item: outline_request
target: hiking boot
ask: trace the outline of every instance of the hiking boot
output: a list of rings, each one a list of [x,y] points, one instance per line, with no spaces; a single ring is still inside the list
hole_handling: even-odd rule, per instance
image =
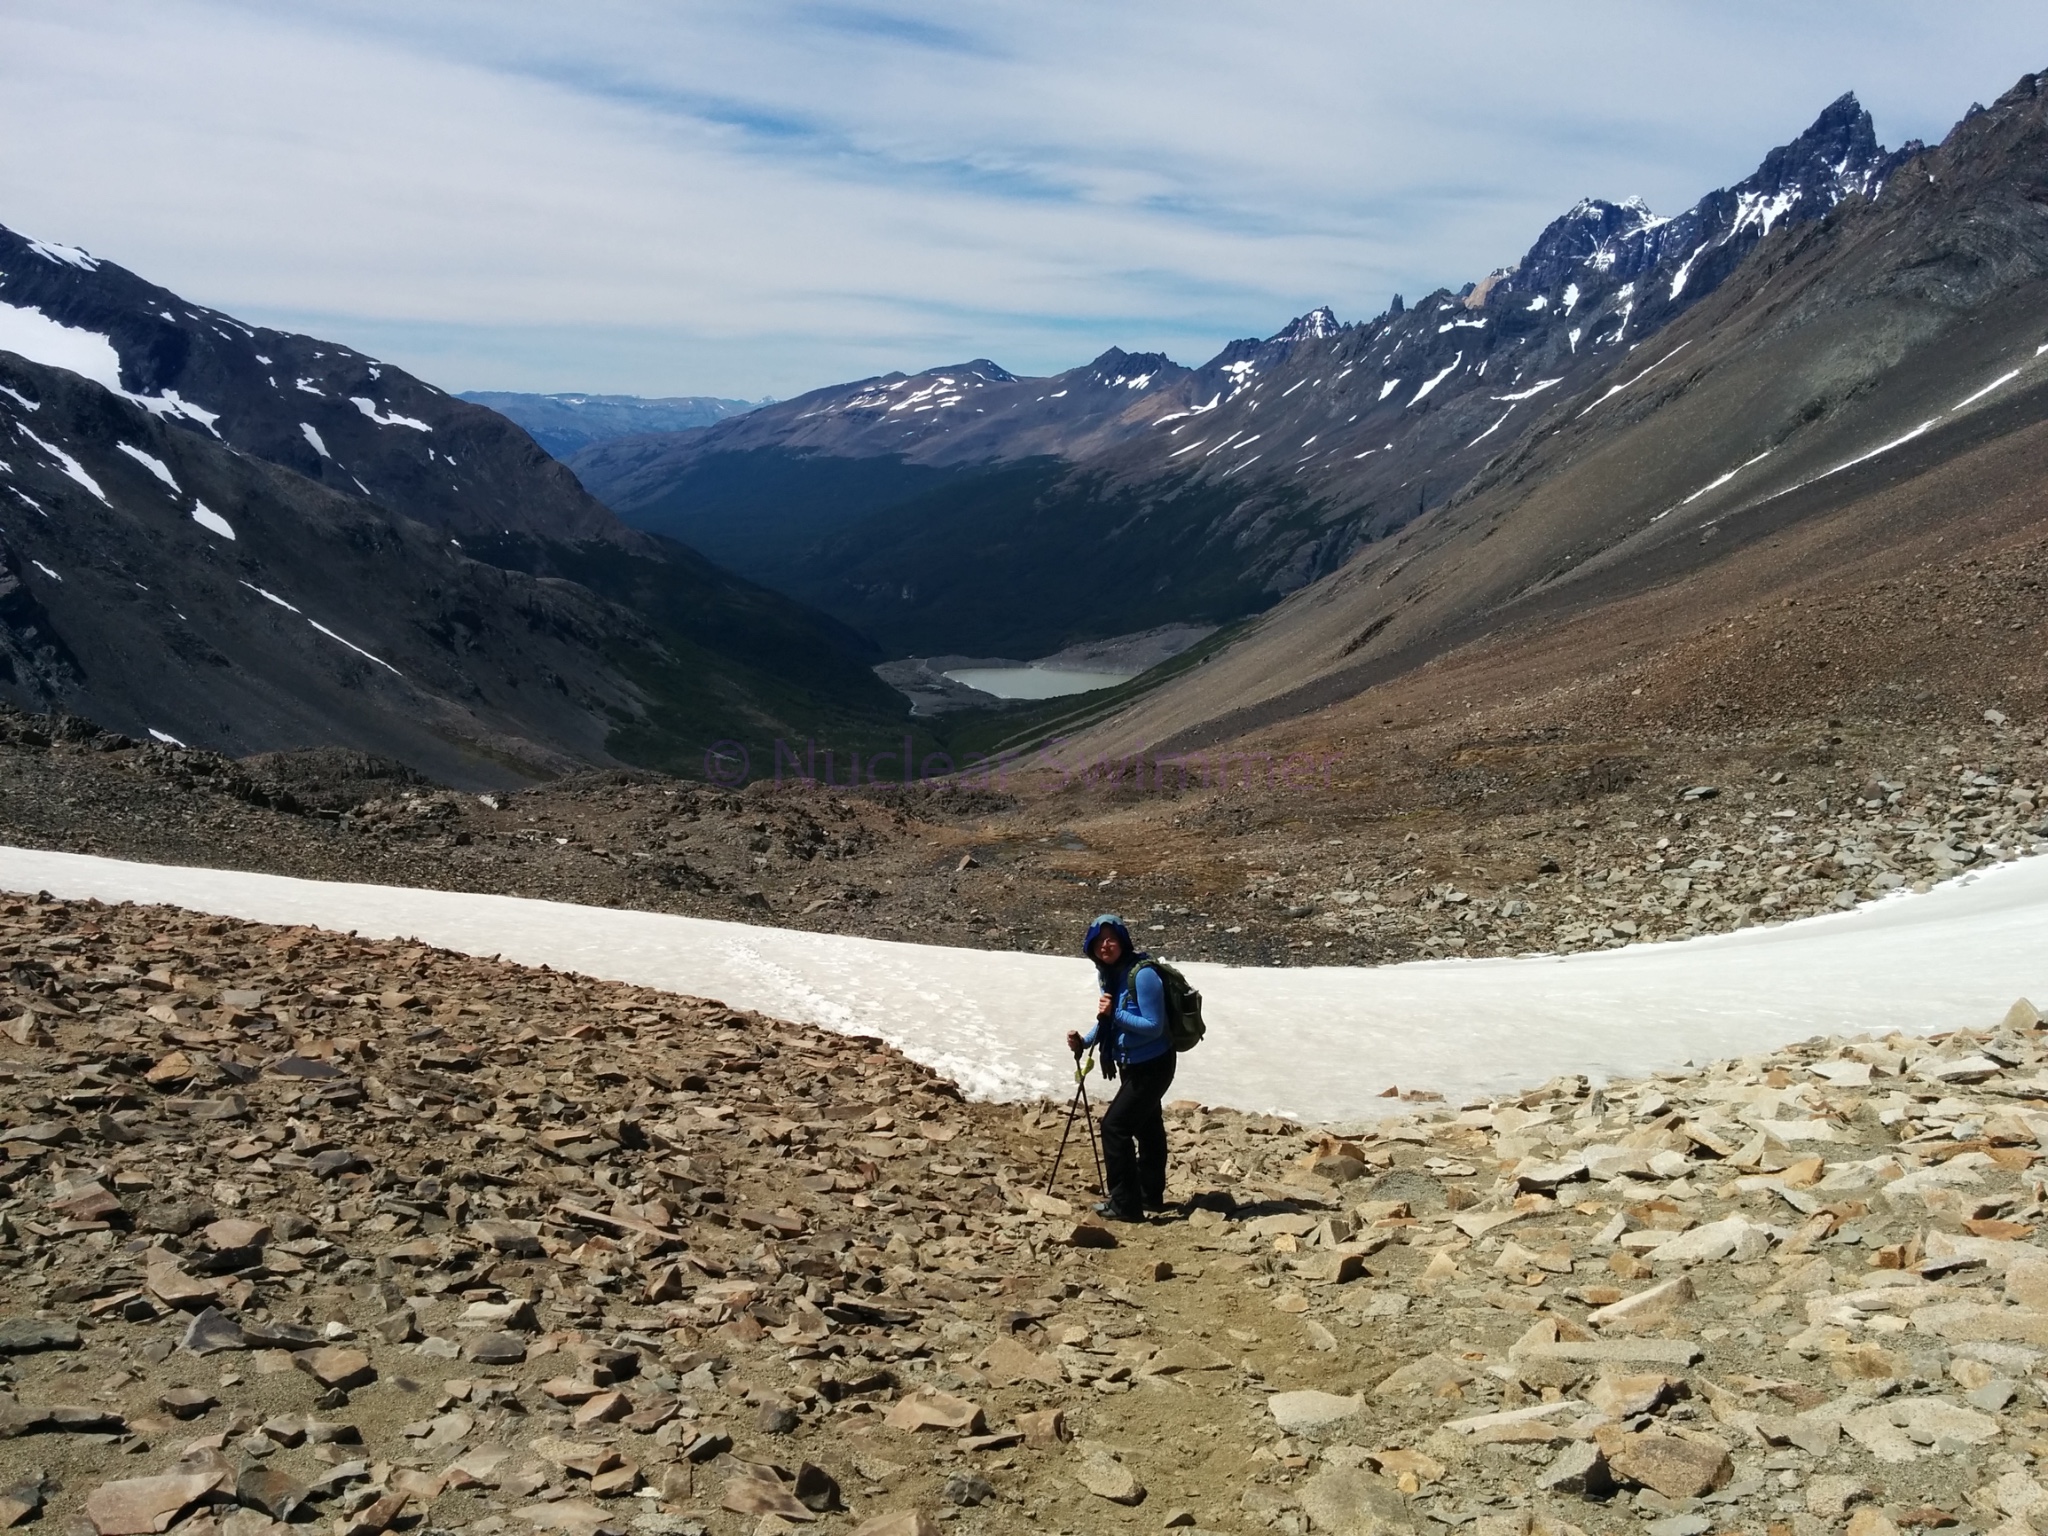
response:
[[[1142,1223],[1145,1218],[1142,1212],[1136,1214],[1127,1211],[1110,1201],[1105,1201],[1093,1206],[1094,1214],[1108,1220],[1127,1223]]]

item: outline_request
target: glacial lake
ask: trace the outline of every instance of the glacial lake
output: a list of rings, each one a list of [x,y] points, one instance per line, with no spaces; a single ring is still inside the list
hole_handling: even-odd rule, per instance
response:
[[[1128,681],[1132,674],[1099,672],[1045,667],[1026,666],[1010,668],[969,668],[944,673],[945,678],[1005,700],[1041,700],[1113,687]]]

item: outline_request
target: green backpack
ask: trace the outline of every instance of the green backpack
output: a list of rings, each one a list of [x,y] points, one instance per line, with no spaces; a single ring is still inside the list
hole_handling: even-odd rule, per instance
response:
[[[1136,1011],[1136,979],[1139,972],[1149,967],[1157,973],[1162,983],[1166,1015],[1166,1032],[1176,1052],[1184,1052],[1191,1049],[1204,1038],[1206,1027],[1202,1014],[1202,996],[1176,967],[1164,961],[1147,958],[1133,966],[1128,982],[1131,1011]]]

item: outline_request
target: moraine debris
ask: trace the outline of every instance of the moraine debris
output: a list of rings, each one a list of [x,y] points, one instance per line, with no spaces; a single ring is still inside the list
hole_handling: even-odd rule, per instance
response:
[[[43,1032],[0,1045],[0,1344],[8,1369],[0,1442],[13,1447],[0,1521],[123,1536],[278,1536],[283,1520],[364,1536],[411,1528],[492,1536],[1091,1530],[1159,1506],[1174,1529],[1561,1536],[1742,1530],[1857,1536],[1960,1527],[2020,1536],[2048,1506],[2048,1246],[2043,1246],[2048,1037],[2031,1002],[1943,1038],[1842,1036],[1635,1082],[1559,1081],[1490,1102],[1388,1101],[1388,1119],[1328,1128],[1175,1103],[1174,1218],[1121,1230],[1115,1248],[1074,1244],[1081,1185],[1039,1190],[1062,1119],[1056,1106],[976,1104],[885,1048],[669,995],[387,943],[147,909],[0,898],[0,1005],[42,1001]],[[176,1082],[149,1073],[174,1050],[186,1061]]]

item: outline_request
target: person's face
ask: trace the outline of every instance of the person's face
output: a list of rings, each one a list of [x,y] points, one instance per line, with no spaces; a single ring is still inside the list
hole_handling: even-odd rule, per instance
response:
[[[1098,937],[1095,953],[1097,961],[1104,966],[1114,965],[1123,953],[1122,943],[1114,933],[1106,931]]]

